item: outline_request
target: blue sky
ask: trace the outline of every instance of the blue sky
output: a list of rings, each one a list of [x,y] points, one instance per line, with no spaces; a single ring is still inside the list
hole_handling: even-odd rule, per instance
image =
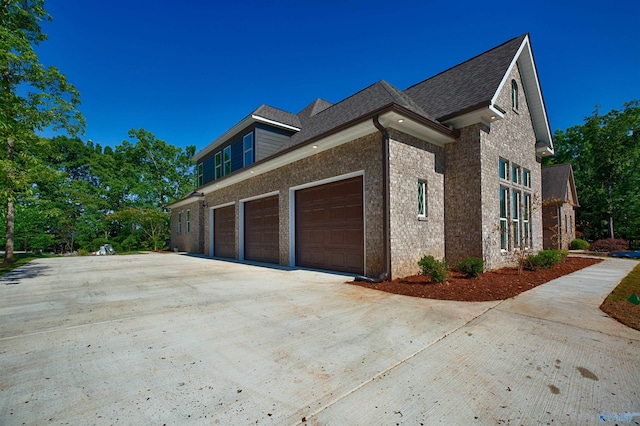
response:
[[[171,144],[182,146],[193,144],[198,151],[263,103],[295,113],[318,97],[335,103],[382,78],[402,90],[523,33],[529,33],[552,131],[580,124],[599,104],[601,113],[622,106],[624,102],[640,98],[640,2],[615,0],[606,2],[549,0],[502,2],[386,1],[302,1],[256,0],[241,2],[190,0],[174,1],[162,0],[49,0],[45,6],[54,19],[42,27],[50,38],[37,49],[42,63],[57,66],[80,92],[87,125],[83,139],[114,147],[127,138],[128,129],[142,127]]]

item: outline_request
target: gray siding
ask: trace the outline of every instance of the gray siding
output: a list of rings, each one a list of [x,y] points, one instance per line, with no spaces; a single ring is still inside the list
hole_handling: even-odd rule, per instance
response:
[[[256,127],[255,132],[255,161],[259,161],[273,154],[281,148],[289,139],[291,135],[279,133],[259,127]]]

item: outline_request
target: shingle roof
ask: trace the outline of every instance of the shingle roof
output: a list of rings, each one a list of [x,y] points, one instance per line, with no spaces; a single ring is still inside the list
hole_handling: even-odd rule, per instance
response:
[[[299,112],[297,115],[303,123],[312,117],[316,115],[321,112],[327,108],[331,107],[333,104],[327,101],[320,98],[317,98],[311,103]]]
[[[575,188],[572,188],[573,180],[573,173],[571,164],[565,163],[541,168],[542,170],[542,193],[543,201],[570,201],[570,196],[569,191],[575,191]],[[573,193],[574,204],[578,205],[577,194]]]
[[[414,100],[423,110],[436,119],[441,120],[454,114],[485,103],[488,105],[498,88],[508,68],[526,36],[528,36],[524,34],[441,73],[408,88],[404,92]]]
[[[300,118],[296,115],[283,110],[279,109],[263,104],[254,111],[251,115],[256,115],[261,117],[281,123],[300,128],[301,126]]]

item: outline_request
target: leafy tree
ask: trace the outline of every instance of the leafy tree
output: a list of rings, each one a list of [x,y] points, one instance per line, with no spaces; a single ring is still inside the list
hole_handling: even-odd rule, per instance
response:
[[[624,104],[624,110],[613,110],[602,116],[597,109],[591,116],[585,118],[584,124],[575,126],[563,131],[556,131],[555,138],[556,156],[546,161],[546,164],[572,163],[581,206],[578,210],[578,224],[587,238],[595,240],[607,237],[612,238],[619,237],[630,240],[640,240],[640,101],[636,100]]]
[[[15,201],[22,195],[28,195],[34,171],[40,164],[38,158],[28,155],[28,145],[43,142],[35,136],[35,132],[50,127],[54,130],[64,129],[71,133],[82,131],[84,124],[83,117],[76,108],[80,101],[78,91],[67,82],[65,76],[55,67],[46,67],[40,63],[34,48],[48,37],[41,31],[40,22],[52,20],[44,8],[44,0],[0,0],[0,98],[0,189],[0,197],[6,204],[6,250],[4,263],[13,263],[15,212]]]
[[[156,209],[143,209],[127,208],[109,215],[108,219],[119,224],[123,228],[129,228],[132,232],[122,243],[123,246],[131,248],[135,241],[141,241],[143,246],[157,250],[163,248],[165,244],[164,241],[170,230],[169,226],[170,214]],[[139,238],[135,238],[136,233]]]

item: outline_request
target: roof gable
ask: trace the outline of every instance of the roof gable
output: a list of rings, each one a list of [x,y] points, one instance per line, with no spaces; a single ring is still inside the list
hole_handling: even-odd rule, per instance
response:
[[[567,202],[575,206],[579,206],[578,198],[573,173],[572,167],[570,163],[564,163],[542,168],[542,193],[543,201],[550,202]]]

